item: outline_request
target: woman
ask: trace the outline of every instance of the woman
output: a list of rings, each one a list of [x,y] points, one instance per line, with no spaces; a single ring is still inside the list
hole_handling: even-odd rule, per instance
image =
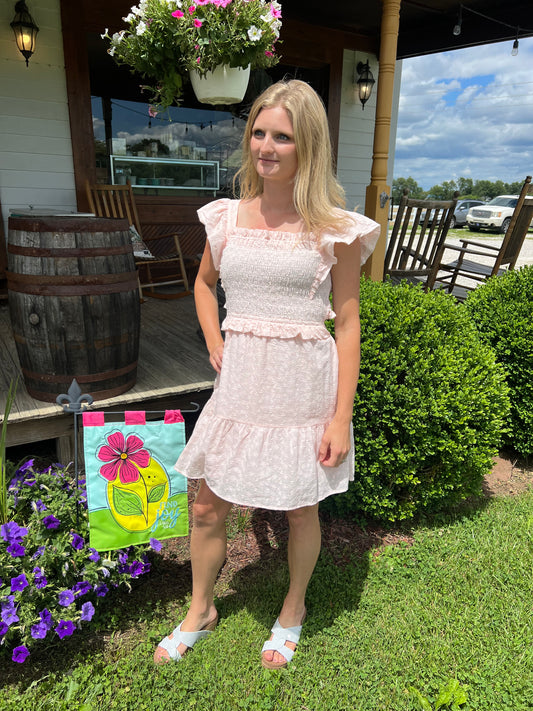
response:
[[[288,562],[291,581],[280,614],[262,651],[262,666],[278,669],[290,663],[298,642],[305,613],[305,593],[321,548],[318,502],[328,495],[346,490],[353,475],[352,411],[359,370],[359,267],[375,247],[380,227],[368,218],[339,209],[344,203],[343,192],[333,173],[327,116],[320,98],[306,83],[295,80],[272,85],[253,104],[243,138],[243,164],[239,173],[241,200],[220,199],[199,209],[199,218],[206,225],[207,241],[195,285],[196,308],[212,364],[217,373],[213,395],[204,408],[191,437],[175,468],[187,477],[202,479],[193,509],[194,523],[191,535],[193,586],[191,606],[184,620],[155,650],[156,664],[179,658],[199,640],[215,628],[218,618],[213,599],[215,579],[226,555],[225,519],[233,503],[286,511],[289,523]],[[220,274],[226,295],[225,341],[219,325],[216,285]],[[336,314],[334,342],[323,323],[335,314],[330,310],[330,291]]]

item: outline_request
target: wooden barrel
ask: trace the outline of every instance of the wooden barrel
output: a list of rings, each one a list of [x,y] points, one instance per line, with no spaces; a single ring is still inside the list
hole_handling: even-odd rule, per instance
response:
[[[140,303],[137,274],[126,220],[84,217],[50,217],[9,217],[7,284],[11,321],[24,380],[29,394],[36,399],[53,402],[59,394],[66,393],[73,379],[77,380],[83,392],[90,394],[97,400],[113,397],[130,389],[136,382],[140,324]]]

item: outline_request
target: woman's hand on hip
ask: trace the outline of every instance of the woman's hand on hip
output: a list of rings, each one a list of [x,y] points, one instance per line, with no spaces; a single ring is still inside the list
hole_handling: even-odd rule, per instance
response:
[[[337,467],[344,461],[350,452],[351,444],[351,435],[350,422],[342,423],[332,421],[327,428],[323,436],[319,450],[318,460],[321,464],[328,467]]]

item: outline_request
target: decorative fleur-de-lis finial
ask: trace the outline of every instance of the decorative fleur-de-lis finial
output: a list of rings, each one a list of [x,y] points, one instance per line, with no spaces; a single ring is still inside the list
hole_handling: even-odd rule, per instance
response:
[[[87,408],[93,403],[93,397],[89,394],[83,394],[79,385],[75,378],[73,380],[68,390],[68,394],[60,394],[56,399],[56,403],[62,407],[65,412],[78,413]]]

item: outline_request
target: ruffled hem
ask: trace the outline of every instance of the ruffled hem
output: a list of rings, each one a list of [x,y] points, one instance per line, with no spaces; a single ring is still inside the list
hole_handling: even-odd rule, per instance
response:
[[[269,321],[232,315],[226,317],[221,326],[221,330],[243,333],[251,333],[257,336],[287,339],[299,337],[305,340],[325,340],[331,337],[325,325],[321,323],[298,323]]]
[[[189,442],[176,463],[175,469],[188,478],[203,478],[213,492],[226,501],[242,505],[275,510],[287,510],[313,505],[332,494],[347,490],[349,481],[353,480],[353,450],[342,465],[335,468],[323,467],[318,461],[318,452],[326,424],[321,423],[298,427],[264,427],[222,418],[214,414],[212,399],[204,408]]]

